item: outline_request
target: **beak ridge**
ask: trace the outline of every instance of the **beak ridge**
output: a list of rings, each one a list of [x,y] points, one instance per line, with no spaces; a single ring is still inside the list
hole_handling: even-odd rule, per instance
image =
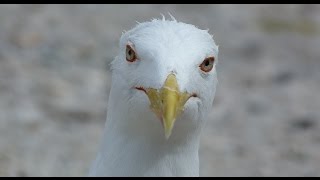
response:
[[[163,86],[160,90],[149,88],[146,89],[146,93],[150,101],[150,107],[153,112],[159,117],[162,122],[162,123],[164,130],[165,138],[167,139],[171,136],[174,125],[177,117],[180,115],[184,108],[184,106],[187,101],[192,95],[189,94],[185,92],[185,93],[180,92],[177,80],[174,74],[169,74],[167,77],[165,82]]]

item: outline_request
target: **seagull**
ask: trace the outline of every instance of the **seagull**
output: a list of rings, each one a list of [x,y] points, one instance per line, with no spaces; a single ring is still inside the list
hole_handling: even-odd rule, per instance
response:
[[[202,30],[193,25],[180,22],[172,17],[171,20],[164,18],[160,19],[152,19],[143,23],[139,23],[132,29],[123,33],[119,43],[119,53],[111,63],[112,80],[107,109],[107,117],[103,133],[103,137],[96,157],[89,171],[89,176],[149,176],[153,177],[178,176],[199,176],[199,150],[200,136],[212,107],[218,81],[216,67],[218,56],[218,47],[208,30]]]

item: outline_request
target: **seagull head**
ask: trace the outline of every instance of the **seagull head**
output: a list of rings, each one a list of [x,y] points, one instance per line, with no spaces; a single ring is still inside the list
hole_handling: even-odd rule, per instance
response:
[[[124,98],[127,99],[127,113],[134,112],[138,118],[132,118],[136,121],[129,124],[134,124],[141,129],[155,129],[149,126],[160,126],[163,135],[167,139],[176,132],[182,132],[186,133],[204,125],[205,120],[211,109],[218,81],[217,78],[216,66],[218,58],[218,47],[207,30],[202,30],[192,25],[179,22],[175,20],[155,19],[149,22],[139,23],[136,27],[122,34],[120,41],[120,51],[118,55],[112,63],[112,68],[113,76],[117,76],[117,82],[113,82],[113,86],[117,86],[118,90],[122,92]]]

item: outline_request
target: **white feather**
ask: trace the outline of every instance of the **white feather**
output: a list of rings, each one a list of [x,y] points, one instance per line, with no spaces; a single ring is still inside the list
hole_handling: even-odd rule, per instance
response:
[[[107,119],[100,149],[90,171],[89,176],[199,176],[199,162],[198,151],[201,131],[205,124],[207,115],[211,109],[217,84],[217,75],[215,67],[208,73],[204,73],[198,67],[207,56],[218,58],[218,48],[208,31],[198,29],[193,25],[177,22],[171,14],[172,21],[155,19],[149,22],[140,23],[132,29],[123,34],[120,40],[120,52],[112,63],[112,85],[109,98]],[[160,121],[151,111],[149,107],[149,101],[146,95],[140,91],[136,91],[131,87],[138,86],[160,88],[171,71],[175,73],[181,91],[195,92],[200,97],[188,101],[185,105],[185,110],[177,120],[171,136],[168,140],[165,139]],[[133,63],[127,63],[125,56],[125,49],[128,42],[133,45],[139,59]]]
[[[173,15],[169,12],[168,13],[171,18],[171,20],[176,22],[177,21]]]

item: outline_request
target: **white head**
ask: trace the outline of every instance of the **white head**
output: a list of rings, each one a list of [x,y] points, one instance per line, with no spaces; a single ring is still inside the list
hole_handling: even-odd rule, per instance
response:
[[[113,92],[121,95],[121,100],[126,106],[122,112],[130,117],[126,122],[121,122],[127,131],[132,131],[133,135],[138,135],[145,136],[148,132],[147,136],[165,139],[163,133],[163,129],[168,140],[176,138],[183,138],[193,134],[203,127],[208,114],[211,109],[218,80],[217,79],[216,65],[218,58],[218,48],[213,39],[207,30],[201,30],[192,25],[179,22],[175,20],[168,21],[164,19],[160,20],[155,19],[149,22],[140,23],[133,29],[123,34],[120,40],[120,53],[112,63],[113,82],[112,86]],[[171,92],[163,92],[167,90]]]

